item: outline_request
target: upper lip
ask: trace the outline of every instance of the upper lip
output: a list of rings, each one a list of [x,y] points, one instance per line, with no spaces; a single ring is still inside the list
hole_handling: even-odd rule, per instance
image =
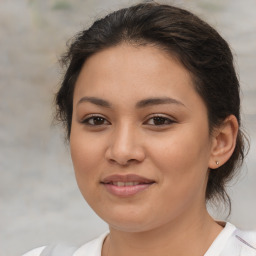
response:
[[[138,182],[143,184],[147,184],[154,183],[155,181],[151,179],[146,178],[135,174],[122,175],[116,174],[115,175],[111,175],[106,177],[102,179],[101,183],[107,184],[115,182]]]

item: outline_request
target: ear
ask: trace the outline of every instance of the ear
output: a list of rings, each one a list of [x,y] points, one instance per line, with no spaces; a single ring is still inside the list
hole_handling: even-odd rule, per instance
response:
[[[238,122],[235,116],[233,115],[229,115],[223,122],[220,126],[213,131],[212,140],[211,154],[210,157],[208,167],[212,169],[215,169],[219,167],[227,162],[231,156],[235,148],[236,144],[236,140],[239,127]]]

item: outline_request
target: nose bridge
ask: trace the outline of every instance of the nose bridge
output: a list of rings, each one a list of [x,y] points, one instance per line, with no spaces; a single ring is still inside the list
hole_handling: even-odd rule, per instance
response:
[[[128,162],[132,160],[137,161],[142,161],[144,158],[144,153],[141,141],[139,138],[139,132],[137,127],[129,122],[126,121],[117,125],[113,131],[108,151],[108,158],[122,165],[126,165]]]
[[[129,152],[131,147],[132,147],[135,142],[134,140],[136,136],[136,132],[132,125],[127,122],[123,122],[125,123],[118,125],[113,133],[113,146],[121,152]]]

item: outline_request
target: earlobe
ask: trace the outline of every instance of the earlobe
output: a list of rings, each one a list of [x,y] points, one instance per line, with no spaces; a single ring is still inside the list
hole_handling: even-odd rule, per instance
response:
[[[239,127],[237,119],[234,115],[229,115],[223,122],[219,127],[215,129],[213,136],[212,146],[211,151],[211,155],[209,161],[209,168],[212,169],[216,169],[227,162],[233,153],[234,150],[236,145],[236,140]]]

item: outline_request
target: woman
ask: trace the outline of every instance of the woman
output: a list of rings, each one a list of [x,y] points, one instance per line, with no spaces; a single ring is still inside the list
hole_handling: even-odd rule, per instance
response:
[[[68,67],[56,99],[58,117],[65,125],[70,146],[72,159],[78,185],[84,198],[98,215],[109,224],[109,232],[73,251],[57,252],[58,248],[39,248],[25,255],[76,255],[105,256],[148,255],[194,255],[217,256],[256,255],[256,237],[254,233],[240,231],[233,224],[215,221],[207,212],[206,205],[208,201],[224,201],[230,206],[229,198],[224,188],[244,158],[244,148],[243,135],[240,129],[240,110],[239,83],[234,69],[232,54],[225,40],[210,26],[189,12],[172,6],[153,3],[145,3],[117,11],[96,22],[87,30],[83,31],[76,37],[62,61]]]

